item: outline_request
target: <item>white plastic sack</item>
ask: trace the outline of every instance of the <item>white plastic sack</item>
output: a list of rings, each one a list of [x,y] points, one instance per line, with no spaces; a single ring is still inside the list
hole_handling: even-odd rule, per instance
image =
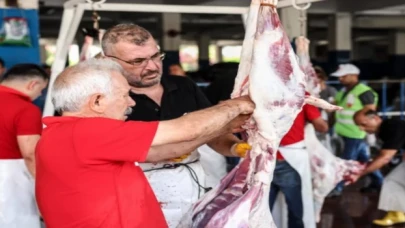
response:
[[[391,171],[385,179],[381,190],[379,202],[378,209],[386,211],[398,211],[405,212],[405,180],[404,176],[405,172],[405,160],[400,164],[395,169]]]
[[[203,145],[197,149],[200,155],[200,161],[206,175],[206,178],[205,187],[209,187],[213,188],[219,185],[220,181],[227,173],[227,165],[226,158],[212,149],[208,146],[207,145]]]
[[[23,159],[12,159],[8,160],[0,160],[0,228],[40,228],[40,218],[35,199],[34,190],[34,181],[31,177],[24,163]]]

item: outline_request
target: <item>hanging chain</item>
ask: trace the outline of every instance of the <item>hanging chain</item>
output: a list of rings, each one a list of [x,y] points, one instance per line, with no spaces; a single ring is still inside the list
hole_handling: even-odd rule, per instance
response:
[[[306,10],[300,10],[300,14],[299,18],[300,24],[300,34],[301,36],[305,36],[306,34],[306,29],[307,25],[306,23],[307,21]]]
[[[106,0],[87,0],[85,1],[92,5],[91,6],[93,13],[92,12],[93,27],[94,29],[99,30],[99,22],[101,18],[97,12],[96,12],[95,8],[97,8],[94,6],[102,6],[100,5],[106,2]]]
[[[311,5],[311,4],[309,1],[305,6],[301,7],[297,5],[297,0],[292,0],[292,6],[296,9],[300,11],[299,21],[300,23],[300,30],[301,36],[304,36],[305,34],[306,28],[306,24],[307,20],[306,13],[307,9],[309,9]]]
[[[93,13],[92,17],[93,21],[93,28],[97,30],[99,29],[99,21],[101,18],[95,10],[93,8]]]

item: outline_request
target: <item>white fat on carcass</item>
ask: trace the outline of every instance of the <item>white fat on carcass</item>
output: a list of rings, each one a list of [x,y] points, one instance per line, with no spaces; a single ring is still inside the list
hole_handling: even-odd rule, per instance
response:
[[[304,104],[305,94],[305,75],[301,70],[287,36],[281,27],[281,23],[275,8],[277,1],[262,1],[262,6],[258,0],[253,0],[249,12],[245,37],[243,44],[241,59],[232,97],[249,94],[256,107],[251,119],[246,125],[247,141],[253,147],[246,157],[240,164],[221,180],[221,184],[204,196],[195,205],[191,214],[184,219],[180,227],[210,228],[225,227],[251,227],[256,228],[267,227],[275,227],[269,208],[269,193],[275,165],[275,157],[281,139],[293,124],[294,120]]]

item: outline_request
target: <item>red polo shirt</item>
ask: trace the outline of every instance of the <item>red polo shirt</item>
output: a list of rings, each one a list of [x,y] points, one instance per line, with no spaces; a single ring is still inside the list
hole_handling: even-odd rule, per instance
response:
[[[33,104],[30,98],[26,95],[18,91],[8,87],[0,85],[0,106],[2,107],[0,113],[0,159],[20,159],[22,157],[17,140],[17,136],[28,135],[40,135],[42,131],[41,112],[39,108]]]
[[[280,146],[285,146],[293,144],[301,141],[304,140],[304,132],[305,124],[314,120],[322,116],[318,108],[312,105],[306,104],[303,107],[303,108],[299,114],[297,116],[292,126],[289,131],[283,138],[280,143]],[[280,160],[284,159],[283,158],[280,152],[277,153],[277,158]]]
[[[134,162],[144,162],[146,158],[157,129],[158,122],[126,122],[103,118],[55,117],[48,117],[43,119],[46,127],[36,149],[37,174],[36,181],[36,197],[40,211],[48,228],[165,228],[167,225],[157,200],[144,174],[139,166],[135,166]]]

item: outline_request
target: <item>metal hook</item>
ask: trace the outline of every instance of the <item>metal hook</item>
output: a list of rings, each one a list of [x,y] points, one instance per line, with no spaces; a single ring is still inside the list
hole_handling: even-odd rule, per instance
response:
[[[311,4],[309,1],[305,6],[301,7],[297,5],[297,0],[292,0],[292,6],[296,9],[300,11],[300,15],[299,19],[300,23],[300,32],[302,36],[304,36],[305,30],[305,23],[307,19],[304,13],[306,10],[310,8]]]
[[[99,29],[99,20],[101,19],[97,12],[96,11],[95,7],[96,5],[100,6],[102,4],[106,2],[106,0],[85,0],[90,4],[91,4],[92,11],[93,11],[92,15],[93,23],[93,28],[97,30]]]
[[[85,1],[91,4],[101,4],[106,2],[108,0],[87,0]]]
[[[298,0],[292,0],[292,5],[295,9],[299,10],[304,11],[310,8],[311,6],[311,2],[309,2],[304,6],[302,7],[298,6],[296,1]]]

